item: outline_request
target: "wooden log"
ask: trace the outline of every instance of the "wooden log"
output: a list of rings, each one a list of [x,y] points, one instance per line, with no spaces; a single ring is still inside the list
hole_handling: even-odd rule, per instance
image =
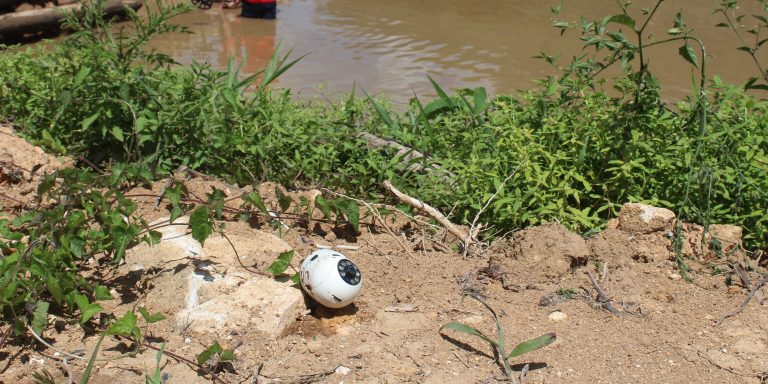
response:
[[[0,36],[17,36],[25,34],[58,29],[68,13],[73,12],[79,16],[83,13],[81,2],[76,4],[70,4],[57,7],[18,12],[0,15]],[[105,13],[106,17],[110,17],[124,14],[126,6],[135,10],[142,8],[143,0],[109,0],[105,7]]]
[[[450,186],[454,186],[456,175],[432,163],[426,167],[417,161],[420,159],[426,159],[425,155],[418,151],[409,147],[403,145],[395,141],[384,139],[366,132],[360,132],[356,135],[367,142],[370,148],[391,148],[396,150],[396,156],[401,159],[399,163],[409,170],[414,172],[427,171],[438,172],[440,179]]]

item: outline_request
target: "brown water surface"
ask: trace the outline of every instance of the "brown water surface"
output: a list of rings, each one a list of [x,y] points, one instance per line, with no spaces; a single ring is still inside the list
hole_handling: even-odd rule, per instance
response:
[[[265,65],[277,41],[294,50],[292,56],[308,55],[279,79],[279,86],[291,88],[297,94],[314,95],[319,85],[322,93],[350,92],[355,84],[372,93],[384,92],[398,102],[404,102],[414,94],[427,95],[432,93],[427,73],[447,89],[483,86],[492,94],[508,93],[520,89],[530,89],[536,80],[554,72],[552,67],[532,57],[542,51],[551,54],[562,53],[559,63],[565,64],[572,55],[582,52],[577,33],[568,31],[563,37],[552,26],[550,7],[561,1],[502,0],[284,0],[278,2],[278,19],[273,21],[239,18],[239,10],[223,10],[217,2],[212,9],[180,16],[176,21],[188,26],[195,34],[162,36],[152,44],[170,54],[182,63],[205,62],[225,69],[230,55],[243,63],[244,72],[253,72]],[[675,12],[683,8],[685,20],[706,43],[709,55],[709,74],[720,74],[727,82],[742,82],[759,73],[748,55],[735,49],[740,44],[729,30],[713,27],[722,17],[711,14],[719,0],[667,0],[648,29],[658,40],[665,37]],[[677,53],[680,43],[665,47],[652,47],[648,53],[651,70],[660,78],[665,97],[674,101],[691,93],[692,69]],[[577,20],[582,14],[591,19],[619,12],[615,0],[565,0],[560,19]],[[746,13],[760,13],[757,1],[743,0]],[[632,5],[638,19],[640,7],[652,7],[655,1],[641,0]],[[760,61],[768,64],[768,50],[764,50]]]

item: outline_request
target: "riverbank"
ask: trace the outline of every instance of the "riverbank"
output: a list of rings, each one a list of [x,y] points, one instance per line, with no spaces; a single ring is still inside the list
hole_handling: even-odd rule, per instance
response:
[[[58,380],[89,375],[93,382],[175,381],[258,382],[391,382],[502,381],[502,367],[484,341],[439,327],[457,320],[492,334],[494,323],[466,293],[481,298],[501,316],[509,340],[520,341],[554,331],[556,343],[512,360],[514,371],[528,370],[528,382],[569,381],[761,382],[768,370],[765,307],[760,289],[766,280],[768,135],[766,102],[714,77],[705,83],[704,96],[666,105],[650,73],[630,74],[615,80],[621,97],[605,95],[591,72],[572,72],[543,79],[534,90],[507,95],[492,95],[482,86],[449,94],[433,81],[434,101],[411,100],[405,113],[393,113],[386,99],[353,93],[338,101],[305,103],[294,100],[290,90],[274,88],[276,79],[297,62],[276,52],[257,76],[243,76],[234,60],[224,71],[205,64],[177,65],[164,55],[145,50],[152,36],[183,31],[170,20],[187,6],[158,4],[149,18],[134,18],[137,33],[112,39],[108,23],[88,27],[46,50],[15,51],[0,57],[0,115],[13,127],[2,130],[3,145],[0,285],[3,322],[0,352],[10,357],[3,375],[31,381],[32,372]],[[315,307],[287,279],[302,257],[321,246],[333,246],[357,263],[364,275],[363,292],[353,307],[334,312]],[[747,298],[742,312],[727,316]]]

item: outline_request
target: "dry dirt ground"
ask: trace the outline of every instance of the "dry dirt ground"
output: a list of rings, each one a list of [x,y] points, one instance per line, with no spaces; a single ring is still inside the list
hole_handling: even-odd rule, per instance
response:
[[[83,273],[106,278],[117,298],[102,305],[119,315],[141,303],[152,312],[162,312],[169,318],[144,329],[154,347],[165,342],[167,351],[192,360],[214,341],[235,350],[238,360],[218,372],[215,383],[492,383],[505,379],[489,346],[478,339],[451,331],[439,332],[441,325],[451,321],[463,321],[493,335],[494,325],[484,308],[476,301],[462,298],[466,291],[482,296],[502,317],[508,345],[549,332],[558,334],[555,344],[512,360],[515,371],[528,364],[527,383],[768,383],[768,308],[762,295],[756,295],[743,312],[717,325],[722,315],[739,307],[749,291],[731,271],[728,261],[754,264],[739,248],[738,228],[718,228],[724,249],[720,253],[699,247],[702,229],[688,224],[685,252],[692,280],[688,283],[677,268],[669,234],[670,213],[641,206],[627,206],[622,220],[613,220],[605,231],[585,239],[553,223],[516,232],[477,254],[463,258],[443,231],[431,232],[430,228],[400,217],[386,225],[361,225],[361,233],[320,221],[306,226],[286,219],[287,231],[262,220],[226,222],[227,229],[248,264],[262,271],[285,245],[304,257],[319,245],[348,246],[341,251],[358,265],[364,276],[362,293],[351,307],[339,310],[302,307],[279,337],[274,338],[247,324],[235,323],[195,330],[178,327],[174,319],[179,293],[163,284],[194,261],[181,260],[167,268],[136,267],[143,253],[133,251],[119,268],[89,267]],[[64,359],[63,351],[90,356],[98,336],[82,329],[73,318],[53,318],[44,336],[53,349],[30,340],[7,343],[0,352],[0,383],[32,383],[32,373],[46,371],[58,382],[78,381],[86,363],[75,358]],[[9,214],[30,201],[37,173],[51,171],[62,165],[59,161],[15,137],[8,129],[0,132],[0,203]],[[136,356],[114,359],[128,348],[124,341],[107,338],[103,344],[90,383],[144,383],[144,375],[154,369],[156,352],[148,348]],[[212,376],[165,355],[160,361],[165,383],[211,383]],[[151,221],[169,214],[165,202],[155,209],[155,198],[163,188],[163,183],[128,192],[140,205],[139,213]],[[202,196],[214,186],[237,196],[237,192],[222,183],[197,177],[186,181],[191,194]],[[617,314],[602,308],[587,271],[596,278]],[[254,274],[231,262],[223,274],[245,278]],[[259,187],[269,206],[276,206],[273,184]],[[292,194],[305,196],[318,192],[305,191]],[[237,207],[240,201],[233,199],[227,205]],[[566,292],[571,299],[553,295]]]

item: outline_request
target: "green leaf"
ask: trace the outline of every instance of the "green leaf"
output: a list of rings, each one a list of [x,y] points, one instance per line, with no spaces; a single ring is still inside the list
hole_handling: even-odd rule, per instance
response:
[[[184,214],[183,210],[181,208],[175,207],[171,210],[170,214],[169,223],[173,223],[173,222]]]
[[[116,126],[113,126],[111,130],[111,133],[114,138],[120,142],[124,142],[124,138],[123,133],[121,128]]]
[[[64,299],[64,295],[59,280],[55,277],[49,274],[46,278],[46,287],[48,291],[55,300],[57,304],[61,305]]]
[[[84,131],[88,129],[96,119],[100,116],[100,112],[97,112],[83,120],[81,123],[81,127]]]
[[[378,103],[363,89],[363,92],[368,100],[372,105],[382,120],[387,126],[391,130],[395,131],[399,129],[399,124],[397,120],[393,120],[390,115],[388,110],[385,109],[382,105]]]
[[[317,208],[322,212],[325,219],[330,219],[332,218],[331,213],[331,207],[330,202],[321,195],[317,195],[315,199],[315,203]]]
[[[267,271],[274,276],[280,275],[286,270],[290,263],[294,255],[294,249],[286,252],[281,253],[275,261],[268,267]]]
[[[491,339],[476,329],[468,325],[462,323],[454,322],[450,322],[440,327],[440,332],[444,329],[450,329],[461,332],[476,336],[490,343],[494,347],[498,347],[499,343],[496,341]]]
[[[544,347],[553,343],[556,339],[556,335],[553,333],[549,333],[538,337],[521,343],[517,345],[507,357],[508,359],[522,355],[527,353]]]
[[[200,366],[202,366],[212,357],[217,354],[220,354],[223,350],[217,340],[211,346],[197,356],[197,361]]]
[[[433,88],[441,100],[445,101],[447,104],[451,109],[455,109],[456,107],[455,103],[453,101],[447,94],[431,76],[427,75],[428,78],[433,87]]]
[[[189,225],[191,229],[193,238],[198,241],[202,245],[207,238],[212,234],[212,224],[209,218],[210,211],[209,211],[208,207],[202,206],[198,206],[190,216]]]
[[[473,90],[474,106],[474,113],[478,114],[486,111],[489,105],[487,101],[487,93],[485,87],[478,87]]]
[[[36,306],[31,323],[31,327],[34,332],[39,336],[41,336],[43,331],[47,325],[47,316],[49,308],[49,303],[44,301],[37,301]]]
[[[625,14],[619,14],[610,17],[609,22],[616,23],[628,26],[633,29],[634,29],[636,23],[634,19],[629,16]]]
[[[95,300],[109,300],[113,299],[113,298],[107,287],[102,285],[97,285],[94,291],[94,294]]]
[[[69,251],[78,258],[82,258],[83,254],[83,250],[85,243],[84,239],[80,237],[74,236],[69,239]]]
[[[163,384],[160,363],[167,343],[163,343],[158,351],[156,355],[156,366],[152,376],[146,375],[146,380],[145,384]]]
[[[151,229],[148,233],[149,237],[148,238],[148,243],[151,247],[151,245],[156,245],[160,243],[162,239],[162,233],[158,231],[152,230]]]
[[[220,218],[223,209],[225,204],[225,195],[223,191],[213,187],[213,192],[206,194],[208,198],[208,207],[214,211],[217,218]]]
[[[237,358],[233,350],[223,350],[220,355],[220,361],[222,362],[233,361],[237,360]]]
[[[276,187],[275,190],[276,197],[278,198],[278,203],[280,207],[282,212],[286,212],[290,206],[293,202],[293,200],[288,196],[283,193],[280,189]]]
[[[301,284],[300,277],[300,273],[294,273],[290,278],[291,281],[296,284],[299,285]]]
[[[55,184],[55,174],[46,174],[41,180],[37,187],[37,192],[38,198],[47,193],[52,189]]]
[[[147,323],[153,323],[166,319],[166,316],[160,313],[149,314],[149,313],[145,307],[139,307],[138,310],[139,312]]]
[[[694,67],[699,68],[698,60],[694,50],[689,44],[684,44],[686,45],[681,46],[679,50],[679,54],[687,61],[693,65]]]
[[[93,316],[102,311],[102,307],[98,304],[94,303],[90,303],[87,297],[77,293],[74,297],[75,304],[77,305],[81,313],[80,320],[79,319],[80,324],[84,324],[92,318]]]
[[[125,225],[121,225],[114,227],[111,231],[111,235],[113,243],[114,251],[114,260],[121,260],[125,253],[126,248],[132,239],[134,235],[129,227]]]
[[[351,200],[347,200],[346,203],[342,205],[342,209],[347,218],[347,219],[352,226],[356,233],[359,233],[359,221],[360,217],[359,206],[355,201]]]
[[[102,342],[106,334],[102,334],[99,338],[97,342],[93,352],[85,369],[80,381],[80,384],[87,384],[90,378],[91,372],[94,365],[96,361],[99,349]]]
[[[266,206],[261,197],[257,191],[253,191],[253,192],[244,197],[244,200],[252,204],[257,208],[264,214],[268,213]]]
[[[79,86],[86,77],[90,74],[91,70],[89,67],[82,67],[75,76],[74,81],[74,85],[75,87]]]
[[[128,311],[125,315],[116,321],[106,329],[106,335],[118,335],[125,336],[129,337],[134,335],[134,330],[137,329],[137,319],[136,315],[132,312]]]

